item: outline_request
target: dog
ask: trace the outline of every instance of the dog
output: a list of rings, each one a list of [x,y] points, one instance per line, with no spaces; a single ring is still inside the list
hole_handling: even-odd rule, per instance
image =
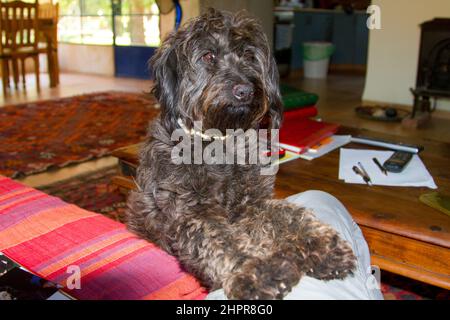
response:
[[[264,123],[271,129],[279,129],[282,118],[282,104],[280,96],[278,71],[266,37],[259,23],[243,11],[235,14],[211,9],[204,14],[193,19],[177,31],[167,37],[150,61],[155,81],[153,92],[160,105],[161,113],[150,127],[148,137],[140,152],[140,162],[136,175],[136,190],[131,192],[128,199],[126,217],[128,229],[140,236],[153,242],[178,259],[184,269],[198,278],[200,282],[211,290],[222,288],[229,299],[281,299],[306,275],[322,280],[342,279],[354,272],[356,260],[349,243],[340,238],[335,230],[319,221],[310,210],[273,198],[274,175],[260,175],[260,164],[246,165],[174,164],[170,155],[175,143],[171,139],[171,133],[183,126],[192,132],[194,121],[202,121],[204,129],[215,128],[224,134],[227,129],[257,129]]]

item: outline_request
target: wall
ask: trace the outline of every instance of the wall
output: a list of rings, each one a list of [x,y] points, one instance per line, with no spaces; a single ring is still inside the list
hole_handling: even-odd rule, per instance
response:
[[[113,46],[87,45],[82,45],[61,43],[58,45],[59,61],[61,71],[65,71],[112,76],[114,75],[114,61]]]
[[[180,0],[180,4],[182,8],[182,19],[181,23],[183,24],[188,20],[194,17],[199,15],[200,11],[200,5],[199,0]],[[175,14],[175,10],[173,10],[169,13],[164,15],[160,15],[160,36],[163,40],[169,32],[170,33],[174,28]],[[170,1],[172,0],[165,0]]]
[[[415,87],[419,52],[420,34],[419,24],[437,17],[450,17],[450,0],[374,0],[371,2],[381,7],[381,30],[371,30],[369,36],[368,68],[363,100],[404,105],[412,105],[413,97],[409,90],[410,87]],[[450,100],[439,100],[437,108],[450,111]]]
[[[245,9],[246,10],[259,19],[270,42],[272,44],[273,34],[273,0],[180,0],[180,3],[183,9],[183,23],[201,13],[205,12],[207,8],[212,7],[217,9],[235,12]],[[166,16],[163,16],[161,20],[161,31],[162,39],[164,39],[165,35],[172,30],[173,26],[174,16],[172,12]]]
[[[234,12],[245,9],[246,10],[258,19],[261,23],[270,43],[274,42],[273,41],[273,20],[274,22],[273,7],[274,7],[273,0],[200,0],[200,11],[203,12],[208,8],[211,7],[218,9]]]

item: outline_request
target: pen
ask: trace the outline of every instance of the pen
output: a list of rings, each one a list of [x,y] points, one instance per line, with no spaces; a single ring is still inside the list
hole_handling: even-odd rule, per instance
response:
[[[387,171],[381,164],[378,160],[378,159],[374,157],[372,160],[373,160],[373,161],[383,173],[387,176]]]
[[[358,164],[367,180],[369,184],[371,184],[371,180],[370,177],[367,172],[363,166],[361,162],[358,162]]]
[[[358,175],[360,175],[367,184],[370,185],[372,184],[370,178],[361,171],[357,166],[353,166],[352,168],[354,172]]]

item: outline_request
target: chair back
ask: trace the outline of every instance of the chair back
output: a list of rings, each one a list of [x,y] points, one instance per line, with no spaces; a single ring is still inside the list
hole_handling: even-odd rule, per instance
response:
[[[42,19],[51,19],[57,22],[58,21],[59,13],[59,3],[54,4],[51,2],[47,3],[39,4],[39,18]]]
[[[4,3],[0,1],[0,48],[3,53],[7,49],[13,52],[23,48],[29,48],[31,47],[37,49],[38,41],[38,28],[39,8],[37,0],[33,3],[28,3],[21,1],[15,1]]]

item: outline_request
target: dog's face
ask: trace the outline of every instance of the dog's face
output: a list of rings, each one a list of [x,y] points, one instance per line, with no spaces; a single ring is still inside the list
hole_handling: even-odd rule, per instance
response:
[[[155,79],[154,92],[161,105],[161,117],[167,129],[172,130],[177,127],[176,122],[180,117],[188,127],[192,127],[194,121],[203,121],[203,129],[216,128],[223,132],[227,129],[242,129],[257,128],[263,119],[270,119],[270,128],[278,128],[281,120],[282,108],[278,84],[278,72],[267,40],[260,25],[252,18],[242,13],[234,14],[214,10],[210,10],[205,14],[192,20],[183,28],[167,37],[151,61]]]

